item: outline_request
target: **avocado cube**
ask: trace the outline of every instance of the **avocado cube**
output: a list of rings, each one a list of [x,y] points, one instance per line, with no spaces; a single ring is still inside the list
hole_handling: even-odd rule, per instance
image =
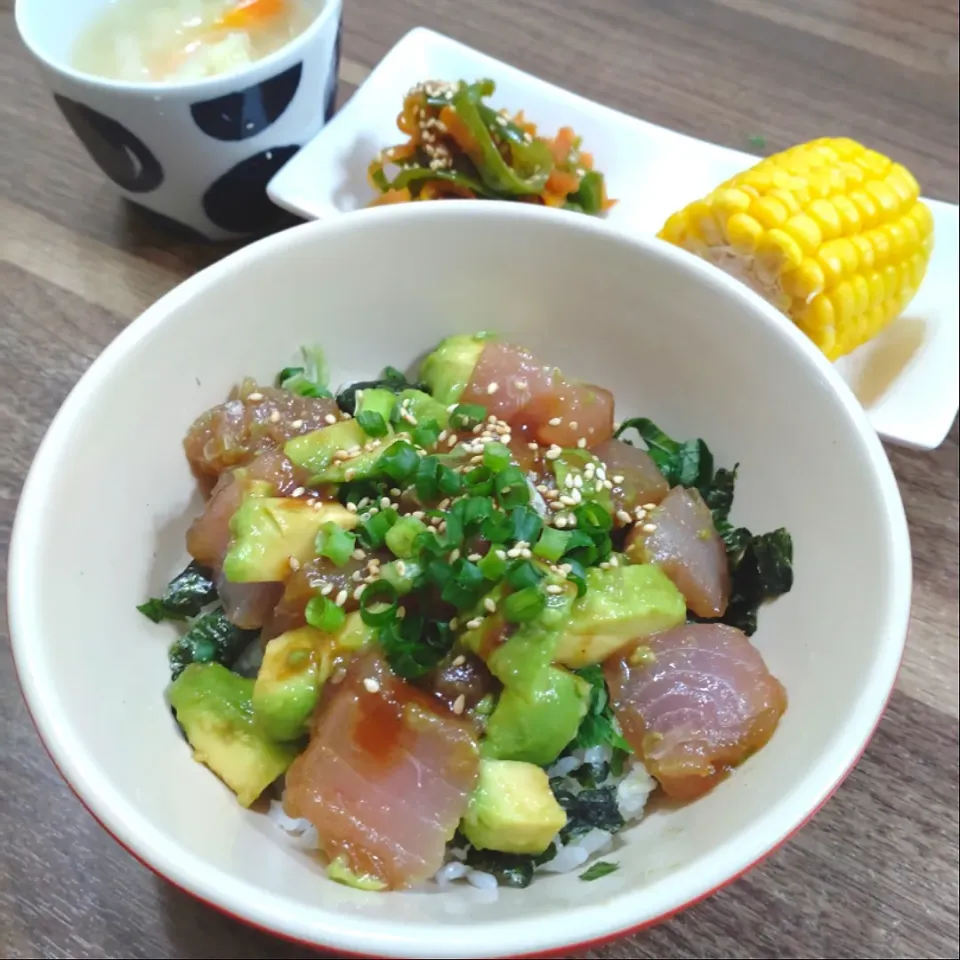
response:
[[[256,719],[271,738],[280,741],[296,740],[306,733],[307,725],[318,700],[321,684],[327,677],[322,676],[319,647],[326,635],[308,626],[275,637],[267,643],[261,665],[253,688],[252,703]]]
[[[358,522],[357,516],[338,503],[311,504],[301,499],[270,497],[250,497],[245,499],[230,521],[232,538],[223,563],[223,573],[227,580],[238,583],[255,582],[279,582],[288,578],[293,566],[306,563],[316,555],[315,544],[317,533],[324,524],[331,521],[346,529],[352,529]]]
[[[335,882],[366,892],[380,892],[387,889],[387,884],[372,875],[354,873],[346,864],[346,857],[340,856],[331,861],[327,868],[328,877]]]
[[[400,394],[400,401],[419,423],[425,423],[432,420],[442,427],[446,427],[449,421],[449,415],[447,411],[447,406],[428,394],[416,389],[407,389]]]
[[[539,673],[533,681],[513,687],[505,687],[487,725],[480,752],[484,758],[523,761],[543,767],[553,763],[575,737],[590,705],[591,687],[587,681],[559,667],[551,666]]]
[[[298,752],[294,747],[274,743],[256,721],[252,703],[254,680],[236,675],[218,663],[189,664],[168,690],[168,699],[193,751],[194,759],[210,768],[236,795],[242,806],[250,806],[268,786],[286,771]]]
[[[567,815],[552,794],[547,774],[539,767],[529,763],[483,759],[480,764],[478,784],[471,797],[467,811],[461,823],[461,831],[475,848],[521,855],[539,855],[545,852],[567,822]]]
[[[474,335],[458,335],[444,339],[431,354],[423,360],[419,373],[419,379],[428,385],[434,399],[445,407],[458,402],[471,378],[489,335],[481,333]]]
[[[370,412],[380,414],[386,425],[390,423],[398,401],[396,394],[389,390],[382,388],[368,388],[360,392],[355,413]]]
[[[659,567],[647,564],[621,565],[607,569],[592,567],[587,572],[587,591],[573,605],[571,615],[553,656],[557,662],[576,669],[602,662],[631,641],[670,629],[684,622],[686,618],[686,603],[682,594]]]

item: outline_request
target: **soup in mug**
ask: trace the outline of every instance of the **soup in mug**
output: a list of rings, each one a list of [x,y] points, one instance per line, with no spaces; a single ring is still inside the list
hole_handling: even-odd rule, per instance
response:
[[[111,0],[79,38],[73,55],[76,69],[111,79],[157,83],[195,80],[235,71],[271,54],[301,34],[318,15],[320,3],[309,0]]]

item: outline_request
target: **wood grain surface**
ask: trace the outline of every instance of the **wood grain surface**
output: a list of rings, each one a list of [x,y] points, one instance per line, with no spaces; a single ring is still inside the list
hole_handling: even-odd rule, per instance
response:
[[[958,202],[958,7],[950,0],[346,0],[342,100],[406,29],[425,24],[576,91],[660,124],[744,150],[751,135],[764,134],[770,150],[831,132],[862,138],[910,165],[929,196]],[[599,958],[957,958],[960,945],[958,926],[958,434],[956,423],[945,445],[931,453],[889,450],[906,504],[916,561],[913,614],[904,668],[887,714],[861,763],[826,808],[791,843],[733,886],[658,928],[588,955]],[[11,0],[0,0],[0,546],[0,595],[5,609],[6,547],[22,481],[47,424],[71,386],[110,339],[155,298],[229,249],[188,241],[118,202],[65,127],[15,33]],[[5,631],[0,658],[0,958],[288,958],[316,956],[249,930],[192,901],[138,865],[93,822],[57,776],[38,741],[19,695]]]

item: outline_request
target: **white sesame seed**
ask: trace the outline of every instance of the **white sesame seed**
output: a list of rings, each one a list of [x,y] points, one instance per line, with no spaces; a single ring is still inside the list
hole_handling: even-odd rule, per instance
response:
[[[547,451],[545,455],[547,459],[554,460],[558,458],[561,455],[562,451],[560,448],[552,448]]]
[[[656,509],[656,504],[651,502],[643,504],[643,510],[650,511]]]
[[[291,429],[299,430],[303,425],[304,421],[301,419],[296,419],[291,422]]]
[[[324,418],[325,422],[330,425],[337,423],[337,419],[336,415],[332,414],[327,414]]]
[[[478,553],[472,553],[468,555],[467,559],[473,562],[477,562],[482,559],[482,555]]]
[[[348,597],[348,593],[346,589],[341,589],[338,593],[335,599],[335,604],[341,607],[345,604]]]
[[[575,515],[572,514],[568,516],[568,527],[577,527],[577,519]]]
[[[323,586],[320,590],[320,594],[323,596],[328,596],[332,592],[334,588],[333,584],[328,583]]]
[[[612,477],[613,483],[618,484],[622,484],[625,479],[623,475],[617,474]]]
[[[581,475],[577,474],[573,476],[573,486],[579,489],[583,487],[583,479]]]
[[[462,655],[458,655],[452,662],[452,667],[458,667],[463,666],[466,662],[466,657]]]
[[[288,561],[291,569],[296,572],[301,568],[301,564],[298,558],[291,556]]]
[[[351,579],[353,582],[360,583],[364,578],[362,571],[358,570],[351,573]]]
[[[572,497],[575,503],[579,504],[582,500],[582,494],[580,490],[576,488],[574,488],[571,493],[571,497]]]
[[[558,528],[563,529],[568,525],[568,521],[566,517],[561,515],[555,518],[554,525]]]
[[[451,630],[457,630],[459,626],[459,619],[455,617],[451,619],[449,625]]]
[[[495,550],[495,554],[499,559],[504,560],[508,558],[505,550],[499,548]]]
[[[632,522],[632,518],[630,514],[622,509],[617,511],[616,516],[621,522],[625,524],[629,524]]]
[[[451,434],[446,440],[447,446],[451,448],[455,446],[458,442],[458,438],[455,434]]]
[[[496,393],[499,389],[499,383],[493,382],[488,385],[487,390],[488,395],[492,395]]]
[[[619,560],[616,555],[612,555],[609,562],[611,567],[619,567]]]
[[[452,709],[454,714],[458,715],[462,715],[466,706],[466,700],[465,695],[461,694],[457,698],[454,703]]]
[[[349,482],[356,478],[356,471],[354,468],[350,468],[345,471],[345,481]]]
[[[483,620],[480,616],[476,618],[472,619],[465,624],[468,630],[478,629],[482,624]]]
[[[253,392],[248,395],[247,399],[255,402],[262,401],[264,398],[263,394],[259,392]]]
[[[485,609],[491,613],[495,613],[497,608],[496,602],[492,597],[487,597],[484,601],[484,605]]]
[[[564,486],[569,489],[573,488],[574,484],[574,474],[567,474],[564,478]]]
[[[563,591],[563,587],[559,585],[555,584],[548,584],[545,589],[548,594],[555,595],[560,595]]]
[[[389,497],[383,496],[379,502],[380,508],[385,510],[391,507],[391,501]]]
[[[357,560],[361,560],[366,558],[366,552],[362,549],[358,548],[352,552],[353,558]]]
[[[346,505],[346,509],[350,512],[355,514],[358,512],[358,508],[357,504],[348,501]]]
[[[553,489],[547,489],[543,494],[546,500],[555,500],[560,494],[559,490]]]
[[[582,437],[577,440],[577,447],[584,450],[587,446],[587,439]]]
[[[507,551],[506,556],[510,559],[516,559],[520,557],[522,550],[515,547]]]
[[[280,412],[278,410],[274,410],[270,415],[269,420],[274,423],[278,423],[281,418]]]
[[[363,583],[354,590],[353,595],[354,599],[359,600],[362,596],[366,588],[367,584]]]
[[[604,479],[602,482],[603,487],[608,490],[612,490],[614,486],[613,482],[608,479]]]
[[[406,614],[406,608],[402,606],[397,608],[395,615],[396,619],[401,620],[405,618]]]
[[[425,517],[425,512],[421,510],[416,510],[411,513],[411,517],[415,519],[421,520]]]
[[[339,449],[334,453],[334,458],[344,460],[349,457],[347,450],[343,449]]]
[[[644,532],[649,533],[655,532],[657,529],[657,525],[653,523],[646,523],[642,528]]]
[[[563,421],[561,417],[553,417],[547,422],[551,426],[557,426],[561,425]]]
[[[459,404],[455,403],[451,404],[447,407],[447,412],[449,413],[453,413],[457,408]]]
[[[610,569],[611,565],[608,561],[604,561],[599,564],[600,569],[606,569],[604,570]]]
[[[395,487],[390,490],[391,496],[396,497],[400,497],[402,494],[402,489]]]
[[[459,548],[454,548],[449,555],[449,560],[451,563],[456,561],[460,556],[460,552]]]
[[[561,504],[571,507],[577,505],[577,500],[572,496],[568,496],[564,495],[559,498]]]
[[[521,552],[521,556],[525,559],[532,559],[533,555],[532,550],[528,548],[524,548]]]
[[[381,690],[379,682],[373,678],[365,678],[363,682],[364,687],[368,693],[375,694]]]

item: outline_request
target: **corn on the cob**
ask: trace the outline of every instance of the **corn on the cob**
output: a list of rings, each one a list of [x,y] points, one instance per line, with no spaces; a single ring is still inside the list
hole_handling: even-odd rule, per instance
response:
[[[876,335],[905,308],[923,281],[933,246],[933,215],[919,197],[919,184],[906,168],[852,140],[823,138],[795,147],[765,159],[669,218],[658,236],[720,266],[747,283],[793,320],[831,360],[845,355]]]

